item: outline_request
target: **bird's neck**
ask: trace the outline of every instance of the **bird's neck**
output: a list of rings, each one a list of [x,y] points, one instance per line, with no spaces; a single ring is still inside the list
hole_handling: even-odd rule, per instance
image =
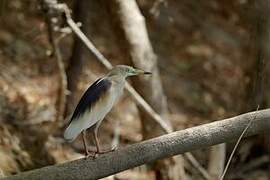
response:
[[[117,75],[114,75],[110,76],[107,78],[113,82],[119,84],[117,83],[124,84],[125,83],[126,77]]]

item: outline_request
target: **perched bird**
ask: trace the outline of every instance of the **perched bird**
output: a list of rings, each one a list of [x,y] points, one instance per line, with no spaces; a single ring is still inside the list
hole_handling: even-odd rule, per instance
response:
[[[150,72],[146,72],[142,70],[136,69],[132,67],[124,65],[117,65],[106,75],[104,77],[97,80],[88,88],[81,98],[72,116],[69,124],[64,133],[64,138],[68,141],[73,141],[81,132],[82,136],[85,150],[85,155],[88,157],[90,154],[87,147],[85,133],[87,129],[91,128],[94,136],[95,145],[97,150],[94,154],[99,154],[108,152],[113,150],[105,151],[101,151],[98,138],[98,130],[100,125],[102,121],[106,115],[112,108],[114,104],[120,97],[123,91],[126,79],[129,76],[144,74],[151,74]]]

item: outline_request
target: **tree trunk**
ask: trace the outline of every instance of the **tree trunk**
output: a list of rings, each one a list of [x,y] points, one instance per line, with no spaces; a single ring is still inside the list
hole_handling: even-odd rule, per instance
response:
[[[253,28],[251,34],[253,34],[253,39],[255,43],[249,48],[255,53],[255,57],[249,67],[248,73],[247,73],[250,78],[250,82],[247,87],[248,91],[247,92],[247,96],[248,102],[246,107],[244,107],[243,112],[245,112],[256,109],[259,104],[261,110],[263,108],[269,107],[269,96],[270,94],[268,90],[270,87],[269,75],[270,70],[270,66],[269,62],[270,58],[270,19],[269,15],[270,9],[270,0],[258,0],[251,4],[252,10],[250,14],[250,20]],[[270,149],[270,141],[268,135],[264,135],[261,139],[264,143],[265,148],[269,153]]]
[[[74,45],[72,55],[67,70],[67,74],[69,95],[67,101],[66,116],[70,115],[73,111],[80,97],[82,88],[79,88],[79,83],[80,83],[87,78],[87,83],[95,80],[96,76],[94,76],[94,73],[98,73],[102,70],[100,67],[98,62],[94,60],[95,58],[89,51],[85,46],[83,42],[76,36],[75,37]],[[83,0],[75,1],[73,13],[74,14],[75,22],[80,22],[82,25],[81,29],[87,36],[91,36],[93,30],[92,26],[97,20],[96,14],[97,14],[99,8],[99,4],[95,1]],[[95,67],[95,71],[94,69],[90,67]],[[99,13],[98,16],[102,16]]]
[[[114,18],[116,26],[115,29],[117,29],[116,33],[122,44],[128,53],[126,56],[131,59],[131,63],[136,67],[153,73],[152,76],[141,76],[134,80],[136,89],[153,108],[156,112],[160,114],[169,126],[171,127],[170,121],[168,119],[168,107],[166,97],[164,94],[157,64],[157,57],[153,51],[148,35],[145,23],[145,20],[141,13],[135,0],[125,1],[119,0],[111,1],[109,9]],[[165,160],[154,164],[156,171],[157,179],[185,179],[182,156],[177,158]],[[163,132],[159,125],[145,112],[143,108],[139,107],[142,124],[143,135],[144,139],[147,139],[161,135]],[[108,2],[104,1],[104,5]]]
[[[249,91],[248,92],[248,98],[249,102],[247,106],[248,107],[244,107],[243,111],[245,111],[258,108],[257,107],[259,103],[261,109],[267,106],[267,96],[265,89],[269,89],[269,82],[267,78],[270,67],[269,68],[270,52],[270,19],[268,14],[270,10],[270,0],[259,0],[255,1],[252,5],[253,8],[251,12],[253,12],[250,18],[251,23],[253,28],[251,34],[253,35],[253,39],[252,39],[255,43],[249,48],[255,52],[255,58],[252,62],[249,67],[248,75],[251,79],[248,87]]]
[[[83,64],[85,64],[83,56],[84,56],[85,50],[84,46],[80,39],[79,40],[76,36],[75,38],[74,45],[72,54],[67,70],[67,77],[69,94],[67,98],[66,116],[67,116],[71,113],[72,113],[73,109],[76,104],[76,103],[77,97],[76,99],[75,93],[79,90],[77,88],[80,77],[82,73],[83,68]],[[88,7],[90,3],[86,0],[81,0],[83,1],[76,1],[75,4],[74,9],[75,21],[79,21],[83,24],[82,29],[83,31],[87,30],[87,26],[85,24],[87,21],[87,17],[86,12],[88,11],[83,9],[87,7]]]

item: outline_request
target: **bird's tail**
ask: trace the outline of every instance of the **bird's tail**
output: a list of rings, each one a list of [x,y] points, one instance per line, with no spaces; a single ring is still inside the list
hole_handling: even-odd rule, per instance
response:
[[[79,125],[78,123],[72,123],[72,121],[66,129],[64,133],[64,139],[69,142],[73,141],[82,131],[83,130]]]

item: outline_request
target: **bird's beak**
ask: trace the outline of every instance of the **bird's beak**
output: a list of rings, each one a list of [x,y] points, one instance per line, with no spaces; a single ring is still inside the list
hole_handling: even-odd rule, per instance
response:
[[[152,73],[151,72],[147,72],[139,69],[136,69],[137,76],[138,75],[144,74],[147,75],[151,75]]]
[[[148,72],[144,71],[144,74],[148,75],[152,75],[152,72]]]

